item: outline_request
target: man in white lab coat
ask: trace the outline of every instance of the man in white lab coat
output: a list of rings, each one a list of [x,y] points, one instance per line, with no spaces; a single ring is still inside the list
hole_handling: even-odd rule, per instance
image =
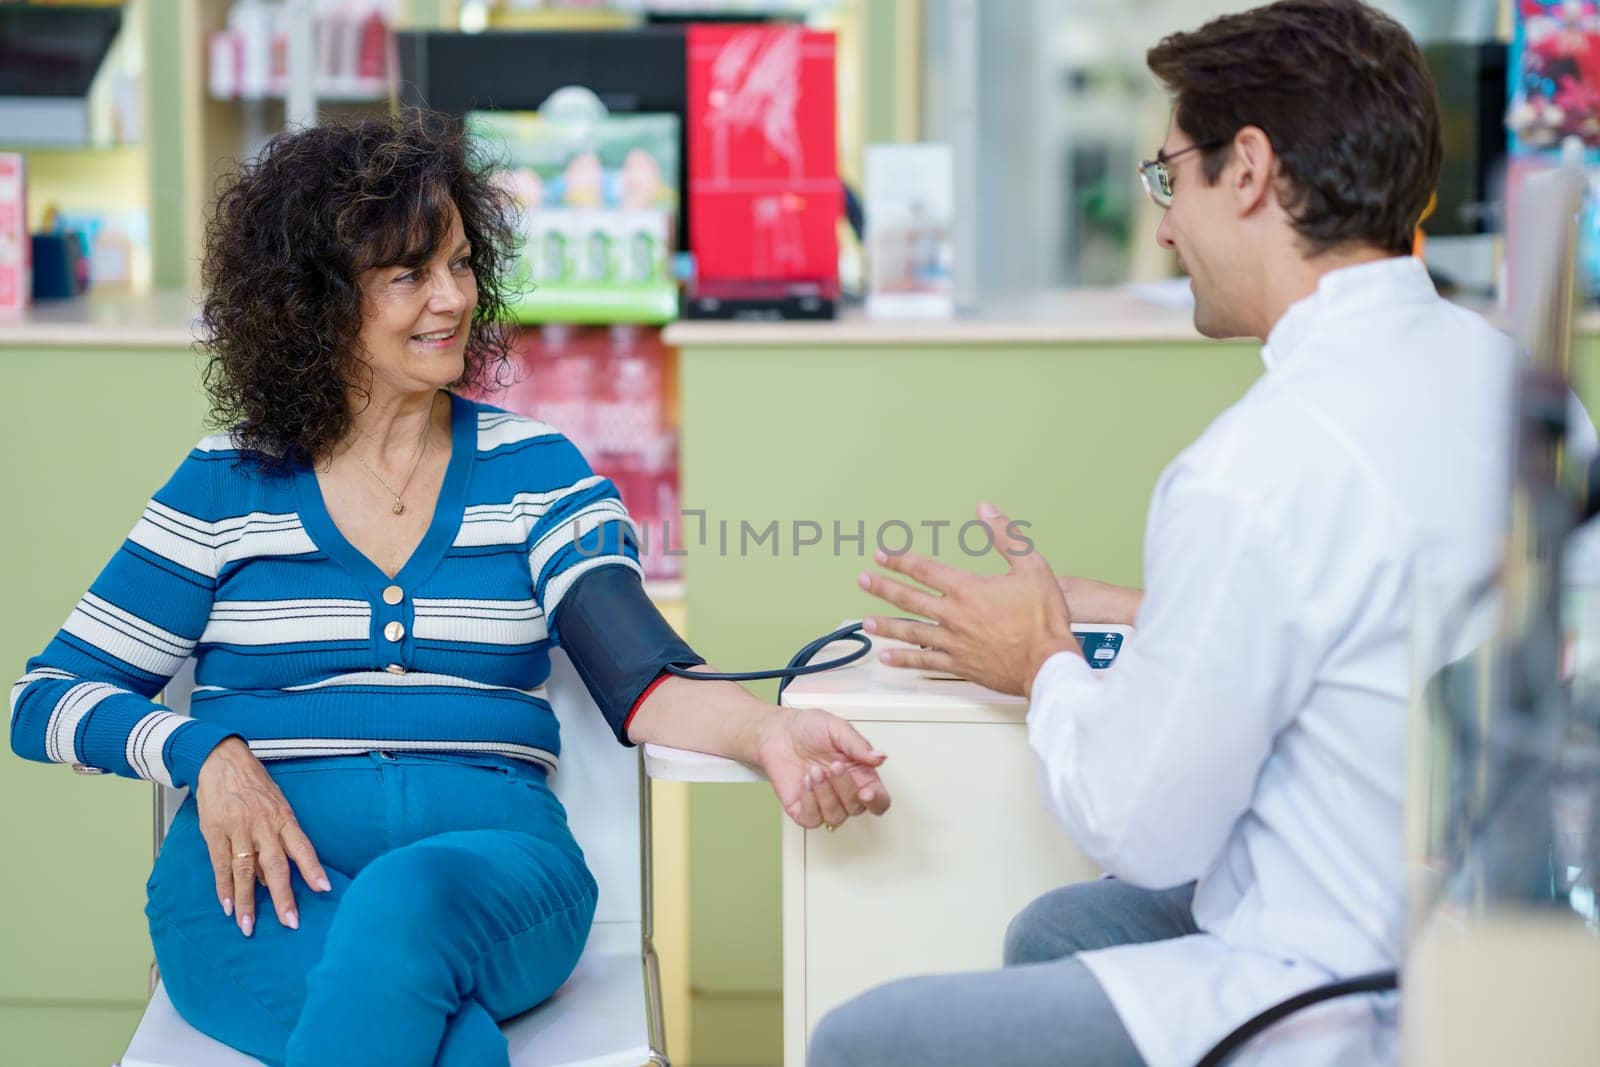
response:
[[[1468,602],[1493,579],[1507,510],[1514,359],[1509,341],[1476,316],[1440,299],[1410,247],[1442,159],[1436,93],[1417,47],[1400,26],[1354,0],[1287,0],[1166,38],[1147,56],[1175,101],[1162,150],[1140,168],[1148,192],[1166,211],[1157,236],[1191,274],[1197,330],[1208,336],[1261,338],[1264,376],[1162,474],[1148,512],[1143,593],[1072,579],[1059,589],[1048,565],[994,508],[981,508],[1010,564],[1005,574],[979,577],[913,554],[878,562],[918,584],[875,572],[861,576],[867,590],[928,624],[877,616],[866,629],[923,648],[884,654],[896,665],[950,671],[1030,698],[1029,737],[1040,763],[1044,800],[1082,850],[1114,877],[1049,893],[1012,922],[1001,972],[906,979],[871,991],[825,1016],[810,1040],[812,1066],[1193,1064],[1221,1037],[1275,1002],[1334,980],[1398,967],[1405,919],[1402,822],[1412,651],[1451,644]],[[1393,998],[1358,996],[1313,1008],[1275,1027],[1248,1048],[1243,1061],[1300,1065],[1386,1062],[1396,1054]],[[1134,623],[1138,631],[1112,669],[1091,673],[1068,626],[1073,619]]]

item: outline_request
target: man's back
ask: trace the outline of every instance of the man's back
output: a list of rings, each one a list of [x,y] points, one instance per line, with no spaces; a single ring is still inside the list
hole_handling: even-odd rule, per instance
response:
[[[1070,745],[1053,742],[1045,708],[1030,716],[1056,808],[1071,832],[1114,873],[1152,887],[1196,879],[1195,937],[1084,954],[1152,1064],[1189,1062],[1252,1010],[1332,977],[1398,966],[1405,914],[1403,842],[1407,715],[1414,652],[1458,645],[1471,637],[1464,608],[1487,589],[1496,568],[1507,505],[1514,359],[1510,343],[1479,319],[1438,299],[1420,262],[1404,256],[1331,272],[1313,295],[1289,308],[1267,341],[1267,375],[1164,473],[1151,508],[1140,633],[1096,700],[1105,715],[1081,713]],[[1271,1043],[1280,1062],[1335,1062],[1369,1010],[1360,1004],[1322,1010],[1328,1028],[1302,1025]]]
[[[1264,356],[1271,370],[1246,399],[1184,458],[1229,479],[1265,535],[1280,544],[1289,564],[1297,632],[1289,644],[1307,660],[1307,687],[1268,760],[1237,843],[1256,854],[1277,850],[1328,895],[1318,903],[1345,914],[1367,941],[1301,939],[1267,931],[1262,950],[1293,948],[1341,973],[1396,963],[1403,933],[1403,813],[1408,705],[1413,677],[1438,665],[1413,658],[1449,656],[1482,635],[1478,615],[1499,562],[1509,496],[1514,356],[1509,341],[1476,316],[1438,298],[1418,261],[1403,257],[1338,272],[1326,277],[1317,294],[1291,309],[1271,335]],[[1203,929],[1211,916],[1273,905],[1265,883],[1246,900],[1225,880],[1206,880],[1195,905]],[[1279,862],[1256,863],[1262,883]],[[1228,940],[1249,945],[1241,930]]]

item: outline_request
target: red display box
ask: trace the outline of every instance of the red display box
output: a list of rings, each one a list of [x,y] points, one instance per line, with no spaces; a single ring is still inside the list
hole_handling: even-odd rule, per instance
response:
[[[688,152],[691,243],[700,284],[761,281],[819,283],[831,289],[837,282],[837,226],[842,210],[842,190],[837,170],[835,51],[832,35],[795,26],[695,25],[688,33]]]

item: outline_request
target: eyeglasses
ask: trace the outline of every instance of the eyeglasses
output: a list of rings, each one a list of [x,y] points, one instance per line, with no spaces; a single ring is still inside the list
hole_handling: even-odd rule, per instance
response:
[[[1136,167],[1146,192],[1157,206],[1165,209],[1170,207],[1173,195],[1173,187],[1170,163],[1188,153],[1200,150],[1209,150],[1228,142],[1232,137],[1192,144],[1169,155],[1159,150],[1155,159],[1142,161]]]

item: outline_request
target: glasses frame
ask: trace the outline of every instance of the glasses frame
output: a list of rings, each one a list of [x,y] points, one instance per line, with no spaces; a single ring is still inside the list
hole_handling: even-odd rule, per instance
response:
[[[1172,173],[1169,165],[1175,160],[1192,152],[1211,150],[1231,141],[1231,136],[1206,142],[1196,142],[1169,155],[1159,149],[1154,159],[1139,161],[1136,169],[1146,193],[1155,204],[1164,210],[1170,208],[1173,195]]]

